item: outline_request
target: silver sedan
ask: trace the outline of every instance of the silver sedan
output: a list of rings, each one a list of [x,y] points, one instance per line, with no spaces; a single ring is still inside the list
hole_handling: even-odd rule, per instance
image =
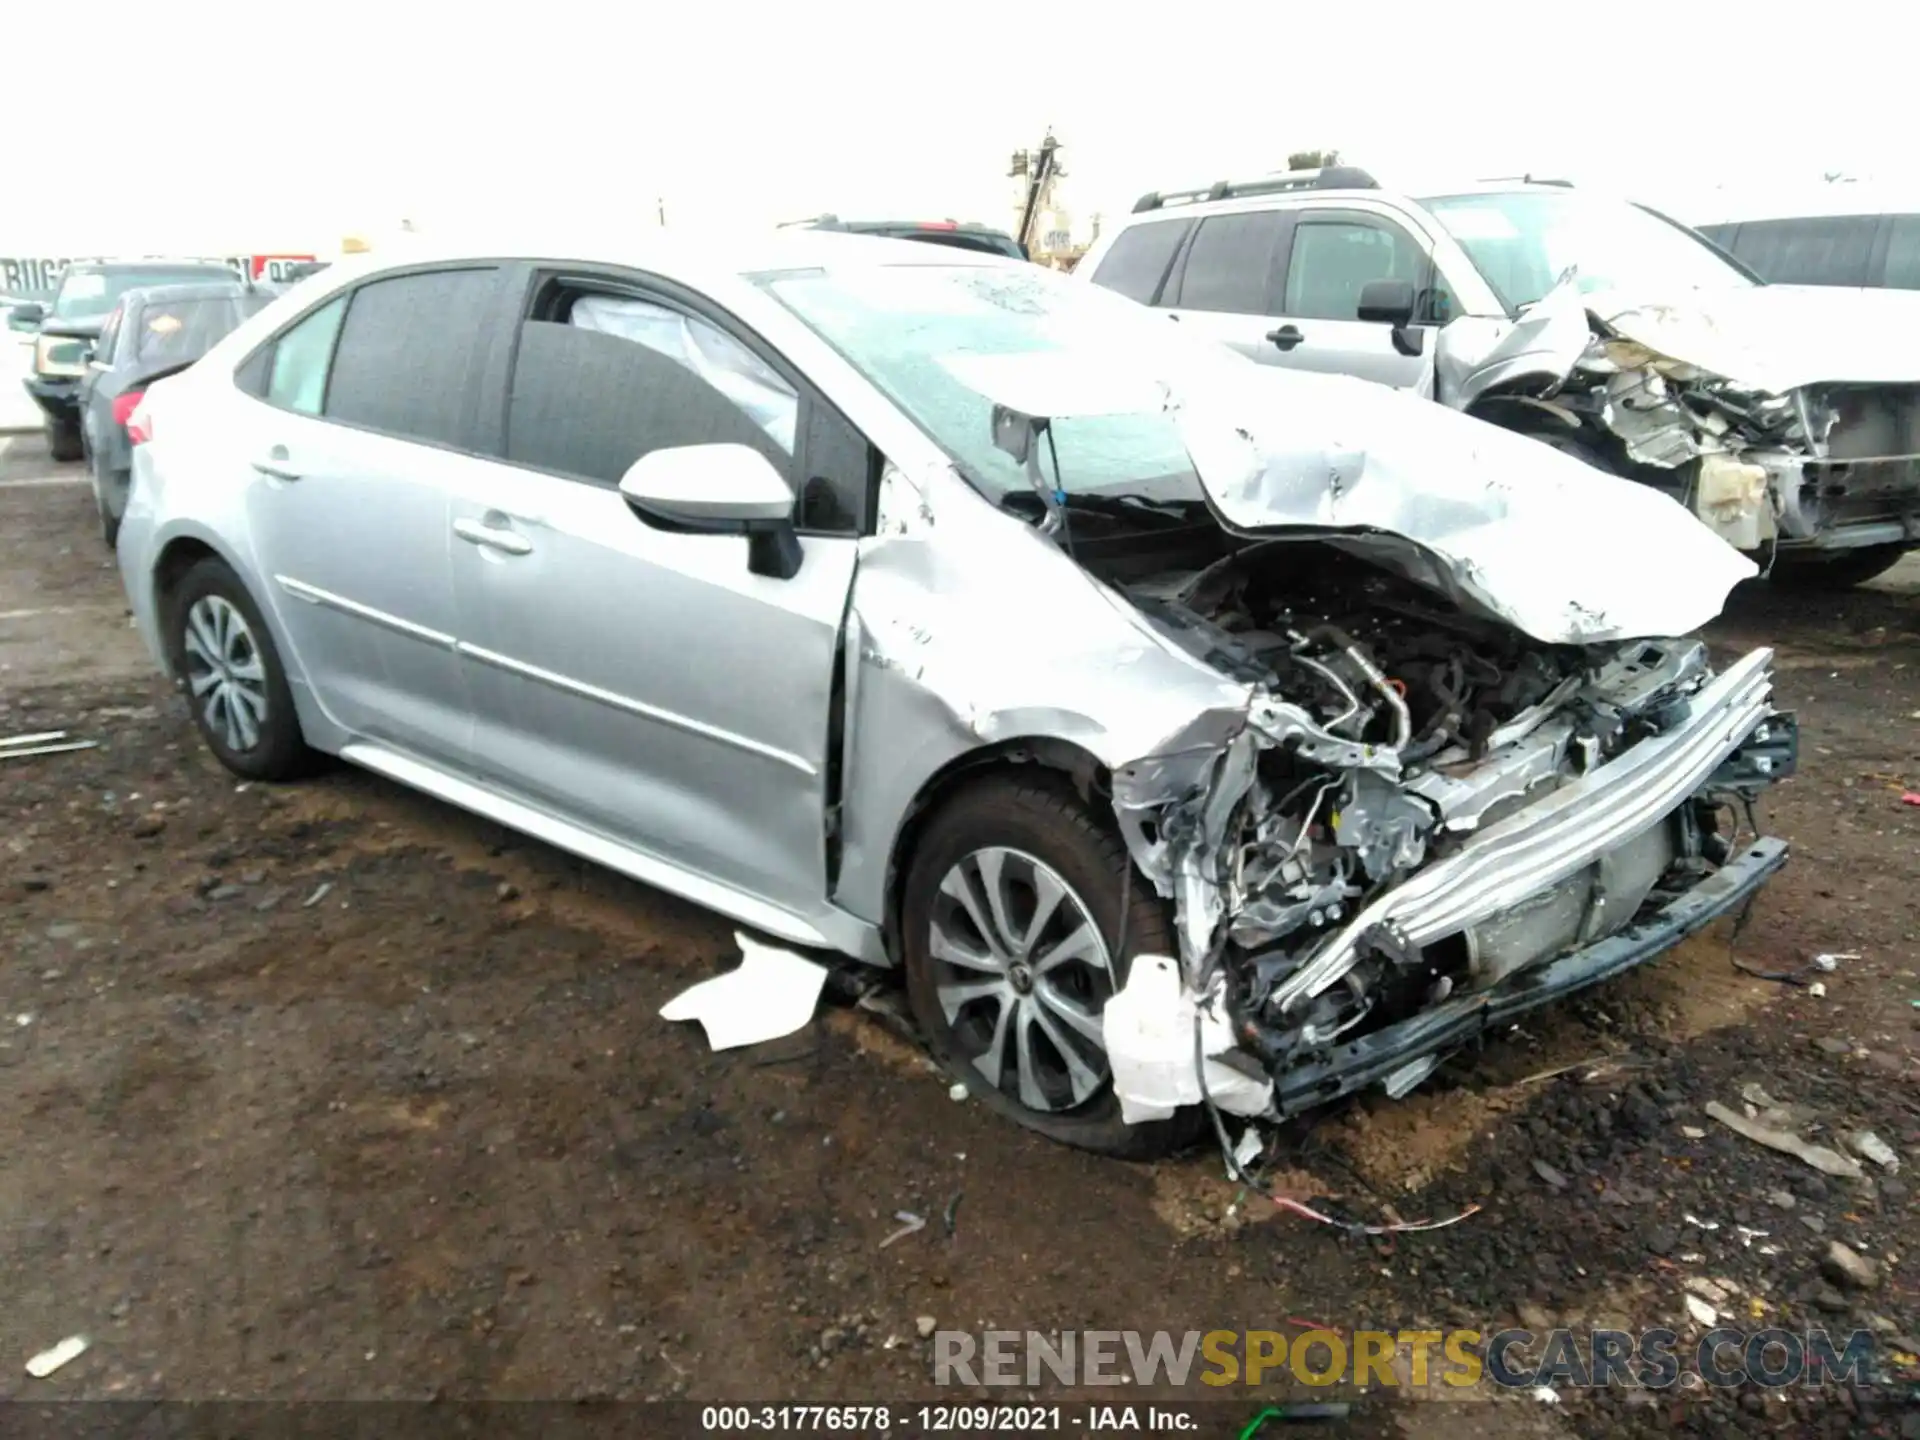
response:
[[[1773,712],[1765,650],[1714,674],[1690,632],[1752,568],[1666,499],[1530,441],[1360,382],[1263,371],[1117,296],[1020,263],[897,242],[794,231],[745,247],[413,251],[348,260],[297,286],[183,373],[154,385],[130,420],[135,474],[117,551],[136,621],[218,759],[240,776],[283,780],[335,755],[724,913],[781,941],[898,967],[933,1054],[991,1104],[1053,1138],[1121,1155],[1152,1155],[1193,1136],[1211,1108],[1279,1118],[1376,1083],[1399,1094],[1492,1023],[1648,959],[1755,892],[1785,851],[1729,824],[1794,763],[1792,718]]]

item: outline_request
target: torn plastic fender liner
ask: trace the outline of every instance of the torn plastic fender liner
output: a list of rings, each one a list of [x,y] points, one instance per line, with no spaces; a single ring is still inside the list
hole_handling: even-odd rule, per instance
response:
[[[1102,1015],[1103,1038],[1123,1119],[1129,1125],[1170,1118],[1180,1109],[1210,1099],[1224,1111],[1245,1116],[1264,1114],[1271,1106],[1274,1082],[1218,1057],[1231,1054],[1250,1067],[1258,1063],[1237,1049],[1216,988],[1204,1005],[1183,979],[1180,967],[1170,956],[1136,955],[1125,985],[1106,1003]],[[1201,1066],[1195,1062],[1204,1054],[1204,1094]]]

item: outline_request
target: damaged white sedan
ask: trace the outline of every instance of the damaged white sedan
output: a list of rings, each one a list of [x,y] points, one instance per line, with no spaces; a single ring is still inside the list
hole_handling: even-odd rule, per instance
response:
[[[1038,268],[904,243],[786,234],[728,261],[711,249],[422,252],[345,262],[288,294],[142,403],[120,563],[138,624],[220,761],[243,776],[280,779],[327,751],[708,906],[786,942],[898,967],[934,1055],[986,1101],[1048,1136],[1114,1154],[1147,1155],[1184,1142],[1208,1105],[1280,1118],[1369,1086],[1403,1094],[1447,1054],[1535,1007],[1646,961],[1753,896],[1786,852],[1755,828],[1753,798],[1795,766],[1795,723],[1773,707],[1768,651],[1714,670],[1694,632],[1753,569],[1666,497],[1440,407],[1348,379],[1278,375],[1177,333],[1134,304]]]

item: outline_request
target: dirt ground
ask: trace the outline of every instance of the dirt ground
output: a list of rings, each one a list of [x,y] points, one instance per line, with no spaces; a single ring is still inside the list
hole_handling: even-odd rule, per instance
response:
[[[1736,938],[1726,926],[1455,1063],[1403,1103],[1367,1099],[1290,1134],[1282,1182],[1367,1219],[1482,1212],[1440,1232],[1362,1241],[1235,1194],[1212,1152],[1150,1167],[1103,1162],[1046,1143],[963,1102],[880,1016],[833,1006],[791,1041],[714,1056],[696,1027],[661,1022],[660,1004],[737,957],[725,921],[346,767],[295,787],[239,786],[210,759],[134,640],[81,476],[22,438],[0,441],[0,735],[67,728],[99,748],[0,764],[0,1387],[0,1397],[492,1398],[593,1397],[871,1402],[936,1397],[918,1317],[959,1329],[1445,1328],[1557,1323],[1689,1327],[1685,1282],[1713,1280],[1732,1324],[1877,1330],[1896,1373],[1920,1332],[1920,1231],[1908,1183],[1920,1156],[1920,810],[1900,798],[1920,781],[1920,565],[1854,595],[1810,600],[1751,586],[1710,634],[1719,647],[1776,646],[1781,694],[1803,723],[1803,764],[1764,815],[1795,853]],[[1555,1406],[1518,1394],[1451,1404],[1372,1392],[1340,1433],[1359,1435],[1917,1434],[1907,1386],[1748,1388],[1700,1396],[1564,1390]],[[1705,1117],[1750,1084],[1814,1112],[1830,1134],[1869,1127],[1907,1161],[1859,1182],[1826,1177]],[[1842,1286],[1820,1270],[1832,1240],[1880,1262],[1872,1287]],[[1846,952],[1820,995],[1743,972],[1798,970],[1817,952]],[[27,1379],[25,1358],[74,1333],[93,1347],[50,1379]],[[928,1229],[881,1249],[899,1210],[929,1217]]]

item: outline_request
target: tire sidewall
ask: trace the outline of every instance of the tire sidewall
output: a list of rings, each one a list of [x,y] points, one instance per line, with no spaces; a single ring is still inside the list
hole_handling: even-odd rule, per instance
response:
[[[1131,863],[1116,836],[1101,844],[1097,827],[1076,798],[1036,787],[988,782],[957,797],[927,824],[908,869],[901,897],[902,959],[909,1005],[937,1064],[987,1107],[1051,1139],[1079,1148],[1130,1158],[1153,1158],[1185,1144],[1195,1131],[1196,1112],[1166,1122],[1126,1125],[1110,1081],[1090,1100],[1066,1112],[1035,1112],[991,1085],[955,1043],[935,992],[927,941],[933,903],[941,879],[965,854],[994,844],[1020,850],[1047,864],[1069,885],[1104,937],[1113,961],[1115,991],[1123,987],[1135,956],[1171,950],[1164,907],[1141,876],[1131,875],[1125,953],[1119,953],[1124,868]]]

